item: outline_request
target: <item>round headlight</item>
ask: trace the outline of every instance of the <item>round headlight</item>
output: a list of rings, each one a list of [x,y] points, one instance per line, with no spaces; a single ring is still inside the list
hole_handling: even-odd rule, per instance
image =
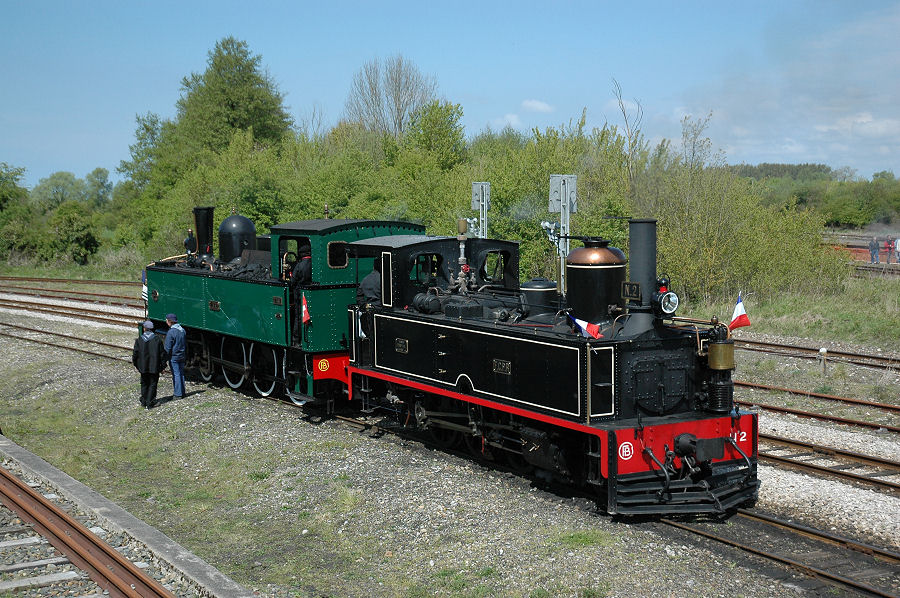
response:
[[[669,315],[673,314],[677,309],[679,305],[679,298],[673,291],[666,291],[660,299],[660,308],[663,313]]]

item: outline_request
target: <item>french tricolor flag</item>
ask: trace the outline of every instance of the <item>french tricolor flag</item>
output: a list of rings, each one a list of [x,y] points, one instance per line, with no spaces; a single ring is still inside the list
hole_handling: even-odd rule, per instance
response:
[[[729,325],[729,330],[733,330],[740,327],[752,325],[745,310],[740,293],[734,310],[731,323]]]
[[[570,319],[574,322],[581,332],[584,337],[592,337],[596,339],[603,337],[599,330],[600,329],[599,324],[591,323],[581,319],[575,318],[568,313]]]

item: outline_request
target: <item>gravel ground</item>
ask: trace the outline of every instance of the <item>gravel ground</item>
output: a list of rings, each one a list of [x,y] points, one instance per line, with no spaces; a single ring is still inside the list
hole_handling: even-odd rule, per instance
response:
[[[15,419],[13,440],[42,455],[39,435],[28,433],[28,410],[45,396],[61,395],[89,417],[88,425],[110,426],[114,434],[166,439],[158,467],[171,466],[187,482],[212,476],[222,462],[253,465],[249,479],[230,487],[193,521],[184,522],[184,508],[168,508],[162,494],[122,491],[122,479],[141,484],[141,471],[117,471],[85,481],[243,584],[267,596],[660,596],[797,596],[796,578],[739,552],[712,545],[651,522],[620,522],[596,511],[585,501],[549,492],[524,479],[396,437],[374,438],[334,422],[317,424],[290,407],[241,395],[217,386],[189,383],[189,397],[147,412],[137,408],[138,375],[127,366],[0,337],[0,349],[7,357],[0,366],[0,379],[16,374],[16,388],[0,382],[2,426]],[[900,501],[890,496],[763,466],[760,505],[878,543],[898,547]],[[825,444],[878,446],[878,451],[896,457],[900,444],[889,437],[763,414],[761,428],[782,435],[811,435]],[[211,540],[204,533],[204,523],[230,518],[254,523]],[[134,336],[107,328],[93,328],[98,339],[129,346]],[[0,314],[0,319],[34,326],[39,320]],[[275,574],[280,558],[296,570]],[[172,383],[164,376],[159,393],[165,397]],[[215,450],[202,448],[212,434]],[[76,334],[82,330],[75,324],[65,332]],[[29,374],[42,361],[49,365]]]

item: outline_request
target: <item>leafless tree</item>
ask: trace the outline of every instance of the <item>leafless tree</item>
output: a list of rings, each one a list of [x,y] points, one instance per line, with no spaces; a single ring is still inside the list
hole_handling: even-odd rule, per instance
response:
[[[399,138],[403,133],[417,110],[435,98],[437,86],[433,77],[423,75],[413,63],[399,54],[382,62],[377,58],[365,64],[354,77],[346,104],[346,111],[349,120],[362,123],[367,128]]]
[[[633,191],[634,188],[636,163],[638,158],[639,153],[642,148],[642,141],[640,128],[643,114],[641,103],[635,100],[636,108],[633,115],[629,116],[628,110],[625,102],[623,99],[621,87],[617,80],[613,78],[614,91],[619,107],[624,119],[627,147],[626,151],[627,159],[627,165],[630,187]]]

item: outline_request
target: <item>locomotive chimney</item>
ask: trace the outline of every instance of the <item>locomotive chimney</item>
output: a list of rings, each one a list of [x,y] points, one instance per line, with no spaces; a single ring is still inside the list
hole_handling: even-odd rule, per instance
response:
[[[641,289],[641,307],[649,309],[652,297],[655,292],[657,251],[656,219],[631,219],[629,223],[629,247],[630,281],[640,283]]]
[[[629,316],[622,334],[626,336],[637,336],[653,328],[653,316],[651,304],[651,300],[656,290],[656,268],[657,252],[656,219],[631,219],[629,223],[629,252],[628,261],[630,265],[629,281],[640,284],[641,294],[641,306],[629,305]]]
[[[213,217],[214,207],[195,207],[193,210],[197,243],[197,251],[201,259],[204,259],[210,262],[214,261],[212,248],[213,232]]]

